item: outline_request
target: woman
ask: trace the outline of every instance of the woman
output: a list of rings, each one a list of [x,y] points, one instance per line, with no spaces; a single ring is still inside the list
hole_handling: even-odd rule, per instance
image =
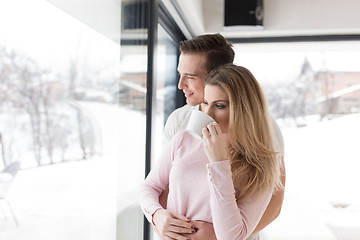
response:
[[[201,109],[215,120],[218,124],[211,124],[203,129],[203,139],[199,140],[186,132],[180,132],[172,139],[168,147],[146,179],[140,190],[140,204],[148,220],[158,228],[163,239],[188,239],[196,229],[192,224],[191,220],[203,221],[212,223],[218,240],[246,239],[253,231],[260,219],[271,197],[273,191],[281,187],[280,176],[280,160],[277,156],[277,149],[269,124],[266,102],[259,84],[248,69],[231,64],[227,64],[210,72],[205,82],[205,97]],[[159,195],[168,183],[170,188],[167,204],[167,210],[163,209],[159,203]]]

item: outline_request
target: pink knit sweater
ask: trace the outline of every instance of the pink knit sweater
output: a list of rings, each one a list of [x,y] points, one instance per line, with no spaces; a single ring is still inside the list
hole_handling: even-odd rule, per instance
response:
[[[246,239],[250,235],[257,225],[271,198],[272,192],[270,191],[258,198],[254,195],[249,198],[244,202],[237,204],[235,198],[235,193],[231,173],[230,165],[228,160],[219,162],[209,162],[204,150],[202,140],[195,138],[185,131],[181,131],[173,138],[142,185],[139,192],[139,201],[142,209],[149,222],[152,223],[152,217],[157,209],[162,208],[159,202],[159,196],[167,184],[169,184],[169,192],[167,204],[167,209],[174,212],[181,214],[192,220],[198,220],[212,223],[218,240]]]

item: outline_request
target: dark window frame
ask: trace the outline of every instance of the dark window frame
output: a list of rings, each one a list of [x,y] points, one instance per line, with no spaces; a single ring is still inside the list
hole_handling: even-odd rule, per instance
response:
[[[184,35],[161,1],[157,0],[150,0],[148,7],[148,39],[142,43],[147,43],[148,49],[148,60],[147,83],[146,106],[146,139],[145,162],[145,176],[147,176],[151,169],[151,161],[153,154],[153,149],[152,142],[154,134],[152,131],[155,118],[154,106],[156,102],[154,91],[156,91],[156,59],[157,37],[158,30],[157,27],[158,22],[166,31],[173,42],[178,46],[181,41],[186,39]],[[144,216],[143,237],[144,240],[150,240],[151,235],[150,232],[150,225]],[[185,98],[181,91],[177,91],[176,96],[176,108],[185,105]]]
[[[269,37],[260,37],[238,38],[227,38],[229,41],[235,44],[246,43],[279,43],[284,42],[282,43],[297,42],[317,42],[338,41],[356,41],[360,40],[360,34],[350,34],[346,35],[313,35],[295,36],[291,36]]]

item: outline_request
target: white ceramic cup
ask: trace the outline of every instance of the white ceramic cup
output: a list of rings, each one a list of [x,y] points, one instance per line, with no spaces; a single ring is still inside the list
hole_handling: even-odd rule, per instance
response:
[[[202,138],[202,129],[211,123],[215,123],[215,120],[211,117],[205,113],[196,109],[194,109],[191,114],[186,130],[191,134],[196,137],[200,139]]]

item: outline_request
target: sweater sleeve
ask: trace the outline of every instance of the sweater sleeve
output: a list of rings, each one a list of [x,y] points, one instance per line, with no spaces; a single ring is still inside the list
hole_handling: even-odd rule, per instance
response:
[[[250,236],[250,235],[259,222],[271,198],[271,191],[264,193],[261,197],[256,198],[255,194],[251,196],[245,201],[238,205],[235,198],[235,193],[229,160],[225,161],[215,162],[211,162],[207,164],[208,180],[210,191],[210,203],[215,233],[218,240],[233,240],[245,239]]]
[[[169,144],[165,149],[148,175],[145,180],[140,187],[138,194],[138,199],[142,210],[144,214],[150,223],[152,223],[152,217],[156,210],[162,208],[159,202],[159,197],[169,182],[169,176],[175,156],[176,152],[177,141],[178,141],[180,136],[178,135],[173,138]]]

